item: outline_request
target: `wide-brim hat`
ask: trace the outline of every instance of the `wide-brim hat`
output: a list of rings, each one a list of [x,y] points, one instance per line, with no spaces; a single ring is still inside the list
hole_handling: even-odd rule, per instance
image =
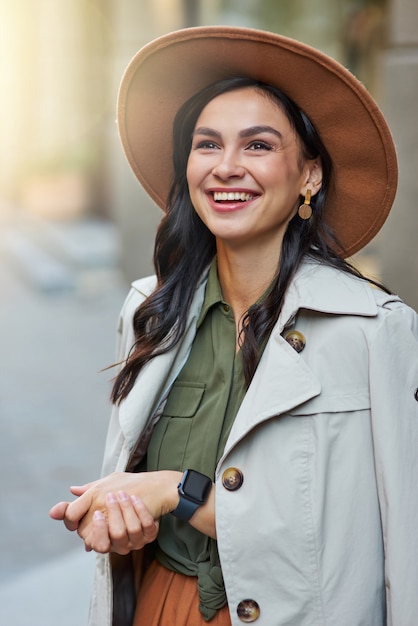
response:
[[[246,76],[274,85],[284,92],[307,114],[319,133],[332,159],[334,168],[334,182],[326,203],[324,217],[342,245],[344,256],[350,256],[365,246],[379,231],[386,219],[395,197],[397,182],[397,160],[391,133],[379,108],[362,84],[338,62],[315,49],[292,39],[269,32],[237,27],[214,26],[183,29],[163,36],[146,45],[132,59],[123,75],[118,98],[118,126],[124,150],[135,175],[156,204],[164,209],[173,175],[172,158],[172,127],[176,112],[186,100],[206,86],[229,77]]]

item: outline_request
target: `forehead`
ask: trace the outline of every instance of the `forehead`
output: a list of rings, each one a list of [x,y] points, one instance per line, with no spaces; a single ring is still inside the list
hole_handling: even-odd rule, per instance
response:
[[[210,118],[221,124],[225,117],[229,115],[237,122],[244,122],[244,120],[253,120],[258,122],[267,121],[291,127],[290,123],[279,102],[273,96],[262,90],[252,87],[246,87],[226,92],[215,97],[205,105],[200,114],[196,125],[198,126],[202,119]]]

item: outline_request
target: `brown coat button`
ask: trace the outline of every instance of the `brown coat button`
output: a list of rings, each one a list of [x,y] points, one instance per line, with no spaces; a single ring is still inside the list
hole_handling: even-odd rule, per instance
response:
[[[296,330],[291,330],[286,332],[284,336],[285,340],[299,353],[304,349],[306,344],[306,340],[303,334]]]
[[[250,623],[254,622],[259,618],[260,614],[260,608],[256,601],[249,599],[247,599],[242,601],[238,604],[237,611],[238,616],[241,621],[246,623]]]
[[[227,469],[223,472],[222,479],[222,483],[225,489],[232,491],[239,489],[242,486],[244,478],[242,472],[236,468],[232,467]]]

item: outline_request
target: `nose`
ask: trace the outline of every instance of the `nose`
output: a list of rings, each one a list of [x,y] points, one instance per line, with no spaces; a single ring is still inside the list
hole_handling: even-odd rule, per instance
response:
[[[245,174],[245,169],[240,162],[239,157],[235,151],[222,150],[219,154],[219,157],[212,170],[214,176],[222,180],[227,180],[231,178],[242,178]]]

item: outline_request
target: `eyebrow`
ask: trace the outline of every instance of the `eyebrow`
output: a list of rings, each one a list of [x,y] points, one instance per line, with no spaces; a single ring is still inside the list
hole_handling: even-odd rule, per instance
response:
[[[242,130],[238,133],[240,137],[245,138],[260,134],[268,133],[276,135],[278,138],[282,139],[283,135],[276,129],[268,125],[255,125]],[[193,136],[199,135],[203,135],[216,138],[220,138],[222,134],[213,129],[206,127],[200,127],[195,129]]]

